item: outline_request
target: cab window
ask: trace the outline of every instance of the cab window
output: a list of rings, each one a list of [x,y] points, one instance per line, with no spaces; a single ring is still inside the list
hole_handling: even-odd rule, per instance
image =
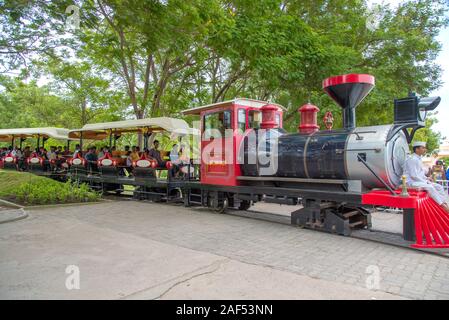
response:
[[[261,116],[261,112],[256,110],[250,110],[248,113],[248,120],[249,128],[256,129],[260,129],[261,122],[262,118]]]
[[[239,133],[244,133],[246,129],[246,110],[244,109],[238,109],[238,127]]]
[[[224,137],[226,129],[232,129],[231,117],[231,113],[228,109],[227,111],[218,112],[205,115],[204,120],[204,131],[208,134],[212,136],[217,135],[215,134],[220,133],[221,137]]]

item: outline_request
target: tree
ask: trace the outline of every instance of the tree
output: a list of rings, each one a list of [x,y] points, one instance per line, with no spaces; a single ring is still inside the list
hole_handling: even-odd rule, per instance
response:
[[[370,73],[376,77],[376,88],[357,110],[357,124],[361,126],[393,122],[393,99],[406,96],[409,90],[425,95],[440,85],[440,68],[433,63],[441,45],[435,40],[439,30],[448,23],[445,14],[447,10],[444,0],[406,0],[396,8],[381,5],[374,11],[362,0],[194,0],[190,1],[172,0],[165,1],[147,0],[78,0],[74,2],[80,9],[80,28],[74,31],[64,28],[67,16],[65,9],[74,3],[70,0],[52,1],[35,1],[5,0],[5,15],[0,22],[5,33],[2,39],[32,39],[33,33],[45,38],[31,46],[13,46],[17,53],[28,57],[28,67],[35,69],[36,61],[48,61],[49,67],[41,69],[49,73],[63,85],[51,87],[63,97],[75,99],[81,107],[84,96],[92,110],[109,100],[113,91],[114,101],[121,99],[117,116],[148,117],[162,115],[177,115],[188,106],[224,101],[238,96],[275,101],[288,107],[284,123],[287,128],[295,128],[298,122],[297,108],[309,100],[321,109],[320,119],[327,110],[333,111],[336,120],[335,127],[341,127],[341,109],[322,91],[321,80],[333,75],[348,73]],[[63,65],[75,67],[74,71],[60,73]],[[52,61],[59,61],[55,68]]]
[[[0,123],[3,128],[38,127],[64,125],[68,119],[64,119],[63,115],[67,109],[71,107],[73,101],[65,100],[60,97],[51,94],[48,87],[39,87],[34,80],[28,84],[18,79],[2,76],[0,79],[0,110]]]
[[[437,133],[432,130],[432,126],[439,121],[435,117],[431,115],[430,115],[429,116],[426,120],[426,127],[421,129],[416,132],[414,139],[414,141],[425,141],[427,144],[427,148],[429,153],[431,153],[436,150],[438,150],[440,146],[440,142],[442,137],[440,133]]]
[[[85,62],[74,63],[66,62],[57,57],[49,57],[49,59],[34,63],[39,67],[39,72],[44,72],[54,79],[49,83],[49,87],[67,99],[72,101],[75,107],[71,109],[72,121],[71,127],[80,127],[95,120],[111,121],[121,119],[123,112],[123,93],[118,91],[113,92],[109,82],[101,77],[94,75],[90,66]]]

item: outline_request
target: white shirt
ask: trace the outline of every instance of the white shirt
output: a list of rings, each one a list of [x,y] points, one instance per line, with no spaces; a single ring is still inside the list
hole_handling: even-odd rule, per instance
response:
[[[421,157],[415,153],[409,157],[406,161],[404,167],[404,174],[406,177],[407,184],[411,185],[414,184],[419,183],[423,183],[427,184],[430,183],[428,179],[425,174],[426,173],[423,167]]]
[[[13,156],[18,158],[22,158],[22,152],[18,149],[14,149],[12,152],[12,154]]]
[[[56,152],[50,152],[49,154],[49,158],[50,160],[57,159],[57,155]]]

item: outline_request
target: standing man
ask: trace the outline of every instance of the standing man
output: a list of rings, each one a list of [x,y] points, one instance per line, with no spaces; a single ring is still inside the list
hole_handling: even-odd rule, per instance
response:
[[[444,188],[440,185],[432,182],[430,178],[426,177],[421,158],[427,151],[426,144],[425,142],[415,142],[413,145],[413,153],[406,161],[404,167],[404,174],[406,177],[407,185],[412,188],[422,188],[427,191],[430,197],[436,201],[438,205],[442,207],[449,214],[449,196],[445,193]]]

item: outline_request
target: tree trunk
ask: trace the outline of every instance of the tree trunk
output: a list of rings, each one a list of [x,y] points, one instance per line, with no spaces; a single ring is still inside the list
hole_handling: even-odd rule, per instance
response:
[[[87,105],[86,98],[84,97],[81,103],[81,123],[83,127],[86,123],[87,125]]]

